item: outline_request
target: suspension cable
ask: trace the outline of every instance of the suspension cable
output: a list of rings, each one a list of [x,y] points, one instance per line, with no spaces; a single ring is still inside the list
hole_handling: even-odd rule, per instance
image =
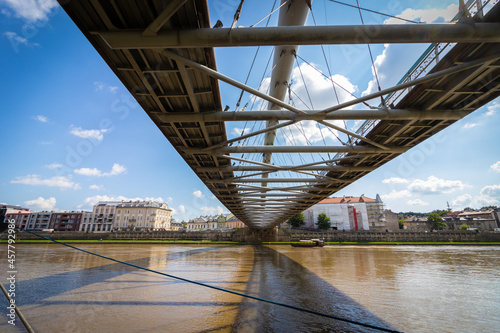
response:
[[[272,12],[256,23],[250,26],[250,28],[252,28],[259,24],[260,23],[268,17],[269,17],[275,12],[283,6],[288,2],[288,0],[284,2],[279,6],[279,7],[274,10],[272,10]],[[273,7],[274,9],[274,4]]]
[[[322,52],[328,72],[330,78],[331,76],[332,78],[331,82],[335,94],[338,105],[340,104],[339,96],[338,95],[337,90],[334,83],[333,82],[333,77],[332,72],[329,65],[328,60],[325,53],[323,45],[321,45],[321,48]],[[311,15],[313,19],[314,25],[317,26],[317,24],[315,18],[314,12],[311,7]],[[343,120],[344,128],[347,129],[347,124],[344,118]],[[350,135],[347,135],[348,142],[351,144],[351,139]],[[327,128],[333,133],[331,128],[329,127]],[[328,154],[329,159],[331,159],[330,154]],[[340,139],[338,140],[342,142]]]
[[[338,86],[343,90],[353,97],[357,99],[359,98],[359,97],[352,93],[347,89],[341,85],[337,82],[333,80],[333,78],[328,76],[315,67],[309,62],[305,59],[299,55],[297,55],[298,58],[307,64],[323,76],[327,79],[332,82],[333,85],[337,85]],[[371,106],[365,102],[362,102],[364,105],[370,108],[371,108]]]
[[[376,79],[377,85],[379,92],[381,91],[380,83],[379,80],[376,68],[374,62],[372,53],[371,49],[370,44],[367,44],[371,61],[374,74],[374,75]],[[361,8],[359,4],[359,0],[356,0],[362,24],[363,26],[364,24],[364,20],[362,15]],[[384,107],[386,105],[384,100],[382,96],[380,96],[382,106],[383,105]]]
[[[418,22],[391,15],[368,9],[360,7],[359,6],[359,2],[357,7],[349,4],[334,0],[330,0],[328,1],[332,2],[350,7],[355,8],[366,11],[378,14],[384,16],[400,20],[405,21],[411,23],[420,24],[423,22]]]

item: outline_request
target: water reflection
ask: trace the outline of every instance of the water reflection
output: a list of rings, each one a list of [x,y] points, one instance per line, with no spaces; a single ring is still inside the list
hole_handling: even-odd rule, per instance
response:
[[[82,247],[91,251],[160,271],[205,283],[304,308],[407,332],[463,332],[500,330],[500,247],[391,247],[337,246],[307,249],[284,246],[110,245],[91,244]],[[243,298],[164,277],[55,245],[19,245],[16,253],[18,273],[16,300],[36,332],[117,332],[173,331],[184,332],[369,332],[374,330]],[[0,332],[19,332],[18,328],[0,322]],[[3,247],[0,255],[7,255]],[[3,260],[1,269],[7,270]]]
[[[255,283],[250,283],[245,293],[279,302],[377,326],[391,328],[381,320],[330,284],[297,262],[291,259],[272,248],[259,246],[255,248],[256,254],[250,281]],[[265,303],[245,299],[242,304],[235,329],[256,332],[371,332],[372,330],[351,324],[293,310]],[[319,249],[306,249],[302,254],[314,256],[314,251]]]

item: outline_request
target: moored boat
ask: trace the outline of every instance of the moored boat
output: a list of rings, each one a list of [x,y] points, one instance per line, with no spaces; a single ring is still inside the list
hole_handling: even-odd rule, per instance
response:
[[[323,240],[317,239],[312,239],[308,240],[301,240],[297,243],[291,243],[289,244],[293,247],[322,247],[325,245]]]

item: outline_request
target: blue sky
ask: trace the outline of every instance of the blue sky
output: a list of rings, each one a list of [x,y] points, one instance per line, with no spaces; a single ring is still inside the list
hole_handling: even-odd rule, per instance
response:
[[[0,0],[0,54],[2,130],[0,134],[3,157],[0,167],[0,202],[25,206],[37,210],[65,209],[90,209],[96,201],[110,199],[152,199],[164,201],[174,210],[174,217],[181,221],[203,214],[213,214],[227,211],[191,170],[138,105],[66,14],[53,1],[23,0]],[[394,211],[426,211],[445,208],[448,201],[454,209],[500,204],[500,101],[493,101],[430,139],[339,192],[336,195],[381,195],[388,208]],[[299,55],[357,96],[376,90],[367,46],[352,46],[300,47]],[[428,22],[445,22],[456,13],[458,1],[403,1],[377,2],[361,1],[362,6],[382,12]],[[428,45],[373,45],[372,50],[382,89],[394,85]],[[301,71],[294,69],[295,104],[300,105],[299,96],[307,103],[301,78],[305,78],[314,106],[318,108],[330,106],[332,93],[327,83],[314,68],[300,61]],[[256,48],[216,48],[218,71],[245,82]],[[317,24],[360,24],[360,17],[356,10],[326,1],[318,0],[313,3],[314,18]],[[259,6],[246,1],[238,25],[251,26],[270,13],[272,2],[262,1]],[[238,1],[209,1],[212,25],[219,19],[226,27],[230,26]],[[261,85],[271,48],[261,48],[257,62],[250,74],[248,84],[257,88]],[[233,110],[241,91],[221,83],[222,102]],[[388,18],[364,12],[365,23],[383,23]],[[227,124],[228,136],[236,136],[246,124]],[[315,127],[304,125],[312,141],[321,134]],[[335,140],[333,134],[325,132],[326,140]],[[244,94],[242,106],[251,99]],[[354,128],[360,124],[348,123],[347,128]],[[340,93],[340,99],[346,100],[349,95]],[[276,22],[276,14],[271,17],[270,25]],[[310,14],[308,24],[314,24]],[[260,88],[265,90],[266,79]]]

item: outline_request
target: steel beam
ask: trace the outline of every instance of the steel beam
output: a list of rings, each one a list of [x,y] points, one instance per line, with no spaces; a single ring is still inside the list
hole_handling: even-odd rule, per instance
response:
[[[221,166],[220,168],[216,167],[198,167],[197,170],[201,172],[210,172],[243,171],[285,171],[330,171],[353,172],[366,172],[373,171],[377,167],[353,166],[355,167],[345,166],[333,166],[325,165],[311,166],[307,166],[279,165],[279,170],[275,168],[263,166],[244,165],[242,166]]]
[[[150,49],[181,48],[222,47],[296,45],[353,44],[415,43],[436,43],[441,42],[458,43],[500,43],[500,23],[477,23],[473,24],[459,23],[443,23],[441,24],[405,24],[371,25],[304,26],[292,26],[241,28],[232,29],[226,28],[220,28],[216,29],[206,28],[186,30],[160,31],[154,36],[144,36],[142,30],[114,31],[101,31],[92,33],[100,35],[111,49]]]
[[[318,113],[323,110],[304,110],[302,115],[290,111],[280,110],[246,111],[207,112],[203,113],[175,112],[158,114],[157,117],[160,121],[165,123],[178,122],[206,122],[229,121],[244,121],[293,120],[297,121],[308,120],[322,121],[323,120],[425,120],[458,120],[469,114],[470,110],[428,110],[379,109],[375,110],[339,110],[333,113],[326,114]]]
[[[353,132],[336,125],[330,123],[325,121],[317,121],[318,123],[323,124],[323,125],[334,129],[341,132],[358,139],[368,143],[384,150],[388,150],[389,149],[385,146],[380,144],[372,140],[366,138]]]
[[[267,101],[278,105],[293,112],[298,113],[303,113],[303,111],[266,94],[260,91],[242,83],[218,72],[208,67],[186,58],[180,55],[168,50],[164,50],[162,53],[166,56],[178,62],[204,72],[208,75],[216,78],[227,83],[243,90],[261,98]]]
[[[387,150],[365,146],[246,146],[236,147],[232,146],[230,147],[223,147],[214,149],[210,151],[203,150],[205,148],[187,147],[180,147],[178,148],[189,154],[226,154],[231,153],[235,154],[242,153],[320,153],[368,153],[372,154],[387,153],[403,153],[411,147],[387,147]]]
[[[159,15],[142,33],[142,35],[147,36],[155,36],[158,32],[166,23],[184,4],[188,0],[170,0],[164,10]]]
[[[313,178],[247,178],[241,179],[235,179],[213,180],[214,179],[205,180],[205,183],[229,183],[233,184],[246,183],[260,183],[264,181],[271,183],[324,183],[349,182],[346,180],[338,180],[325,178],[321,179]]]

